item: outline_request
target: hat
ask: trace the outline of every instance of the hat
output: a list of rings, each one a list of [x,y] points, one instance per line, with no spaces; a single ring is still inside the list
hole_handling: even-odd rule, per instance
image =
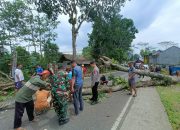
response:
[[[46,74],[50,75],[50,72],[47,70],[45,70],[41,73],[39,74],[42,75]]]

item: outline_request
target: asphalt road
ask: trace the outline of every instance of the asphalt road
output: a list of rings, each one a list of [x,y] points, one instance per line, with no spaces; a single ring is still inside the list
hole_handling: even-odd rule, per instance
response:
[[[103,100],[98,104],[93,106],[86,102],[85,103],[85,108],[83,112],[78,116],[74,116],[74,110],[72,105],[69,106],[70,120],[71,121],[67,124],[62,126],[59,126],[56,114],[53,109],[44,114],[38,117],[37,117],[39,121],[35,123],[30,123],[28,120],[26,112],[24,113],[22,126],[26,128],[28,130],[111,130],[111,129],[119,114],[120,114],[129,98],[126,91],[121,91],[119,92],[113,93]],[[14,110],[15,109],[9,109],[11,110],[1,111],[0,114],[0,130],[13,130]],[[113,75],[122,77],[127,78],[127,73],[118,71],[112,73]],[[89,86],[90,84],[90,78],[85,78],[85,85]],[[107,76],[109,75],[108,73]]]
[[[23,125],[22,126],[26,128],[28,130],[111,130],[111,128],[116,120],[116,119],[121,112],[124,106],[129,98],[126,91],[119,91],[121,92],[117,92],[107,96],[109,96],[109,97],[103,100],[103,101],[96,105],[90,105],[89,103],[85,102],[85,108],[83,112],[78,116],[75,116],[74,114],[72,105],[71,104],[69,110],[71,114],[70,117],[70,121],[67,125],[59,126],[56,114],[53,109],[44,114],[36,118],[40,121],[34,123],[30,123],[28,120],[27,115],[28,114],[24,113],[23,121]],[[13,128],[14,109],[10,109],[12,110],[8,110],[0,112],[0,130],[12,130]]]

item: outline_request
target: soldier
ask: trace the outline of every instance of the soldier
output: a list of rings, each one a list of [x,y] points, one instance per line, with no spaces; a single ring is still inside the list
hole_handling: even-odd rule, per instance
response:
[[[55,110],[55,112],[56,112],[59,119],[59,124],[62,125],[67,123],[68,122],[69,122],[68,114],[67,110],[68,112],[68,103],[67,99],[68,97],[68,93],[69,85],[68,78],[66,78],[65,72],[61,70],[59,71],[55,74],[50,77],[50,81],[52,88],[52,98],[53,106]]]

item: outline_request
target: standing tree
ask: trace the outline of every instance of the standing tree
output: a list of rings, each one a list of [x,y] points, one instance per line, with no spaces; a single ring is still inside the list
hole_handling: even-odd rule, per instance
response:
[[[33,0],[31,1],[35,1],[36,5],[38,5],[38,11],[43,12],[45,12],[48,16],[54,20],[56,20],[59,14],[64,14],[69,16],[69,23],[71,24],[72,28],[72,42],[73,54],[73,58],[77,57],[76,56],[76,41],[79,29],[84,21],[89,21],[95,15],[101,15],[102,12],[112,12],[110,11],[115,10],[118,12],[120,11],[120,7],[124,4],[125,0]]]
[[[26,49],[20,46],[18,46],[17,48],[16,46],[17,56],[17,62],[18,64],[22,64],[25,68],[28,67],[29,67],[30,63],[30,53],[26,51]]]
[[[57,26],[59,23],[59,21],[53,21],[49,19],[45,16],[40,17],[39,14],[37,17],[36,15],[37,23],[37,30],[36,30],[38,35],[37,40],[38,44],[40,48],[40,54],[42,59],[42,53],[43,49],[42,49],[45,43],[47,43],[49,41],[55,41],[56,36],[57,38],[57,33],[54,32],[54,30]]]
[[[44,44],[48,41],[54,41],[57,35],[54,31],[54,30],[57,26],[59,23],[59,21],[53,21],[47,18],[48,17],[44,14],[41,14],[37,12],[32,6],[28,7],[29,14],[26,20],[27,24],[29,25],[28,28],[29,35],[27,35],[26,40],[27,41],[30,43],[29,46],[33,46],[34,47],[34,51],[37,52],[36,49],[39,45],[40,48],[40,52],[41,56],[42,59],[42,48]],[[37,13],[34,13],[35,12]]]
[[[83,48],[82,55],[83,53],[83,56],[89,59],[92,59],[92,55],[91,51],[92,53],[92,48],[88,46],[88,47]]]
[[[0,37],[1,43],[5,44],[6,45],[10,46],[12,52],[13,44],[14,44],[19,42],[24,35],[26,35],[26,25],[25,18],[27,15],[27,10],[26,6],[23,1],[19,0],[17,0],[12,2],[8,1],[1,1],[0,6],[0,32],[2,32],[1,36]]]
[[[123,18],[117,14],[112,17],[111,15],[107,16],[107,18],[105,17],[97,17],[93,25],[93,30],[91,34],[89,36],[89,45],[92,49],[92,56],[96,59],[103,55],[113,58],[118,61],[121,62],[128,59],[128,52],[130,49],[132,40],[135,38],[135,33],[139,32],[138,31],[135,27],[133,21],[130,19]]]
[[[48,42],[45,44],[44,45],[44,56],[47,63],[50,63],[55,61],[55,62],[59,61],[59,46],[58,48],[57,44],[52,43]]]

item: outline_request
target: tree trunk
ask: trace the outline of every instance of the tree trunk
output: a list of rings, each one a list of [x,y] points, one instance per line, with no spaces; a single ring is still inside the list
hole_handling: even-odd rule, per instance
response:
[[[36,54],[36,46],[33,42],[35,52]]]
[[[149,76],[147,77],[149,77],[158,79],[166,81],[174,83],[180,82],[180,78],[173,76],[175,77],[171,76],[165,75],[157,73],[144,71],[142,70],[136,70],[135,73],[139,75]],[[102,56],[100,59],[100,61],[104,64],[108,66],[110,66],[114,69],[121,71],[128,72],[128,68],[127,67],[123,67],[123,66],[117,64],[113,64],[111,59],[105,56]]]
[[[72,42],[73,56],[73,60],[77,59],[76,58],[76,42],[77,34],[75,26],[75,24],[73,24],[72,27]]]
[[[42,58],[42,43],[40,43],[40,50],[41,60]]]

